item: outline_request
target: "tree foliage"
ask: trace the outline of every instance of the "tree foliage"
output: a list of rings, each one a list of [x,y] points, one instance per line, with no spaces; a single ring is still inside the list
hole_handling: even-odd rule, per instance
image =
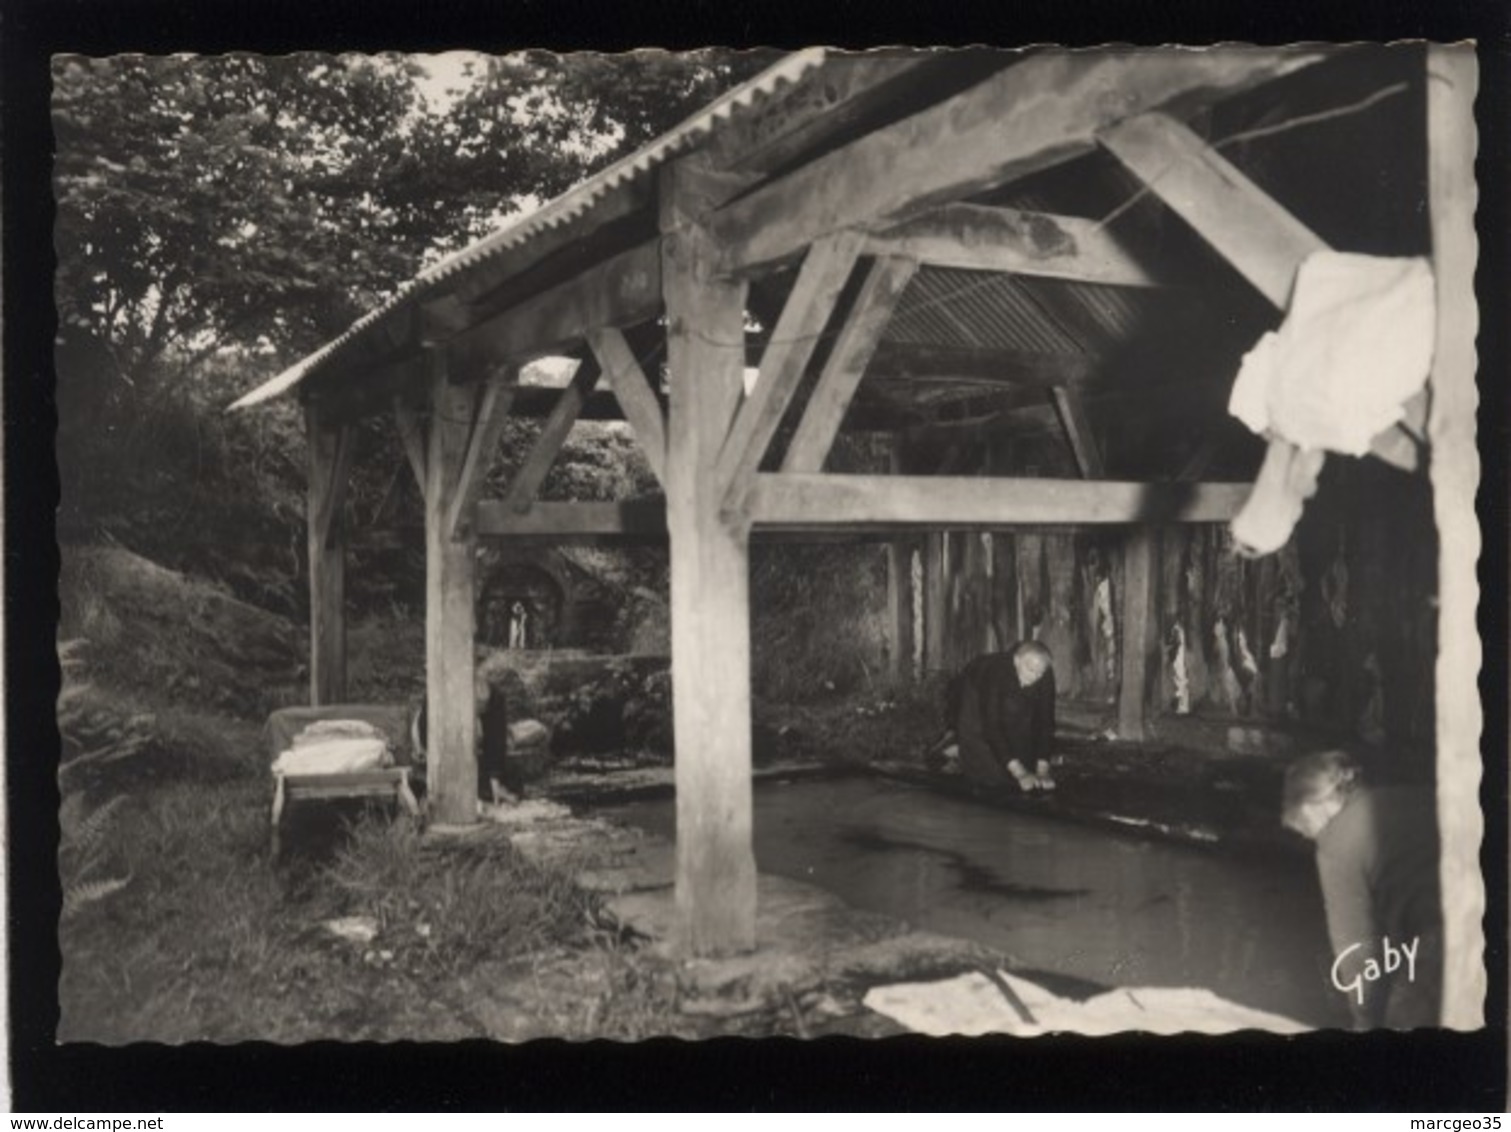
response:
[[[770,58],[726,53],[561,56],[529,52],[505,57],[475,56],[453,96],[432,102],[422,60],[397,56],[59,57],[54,66],[58,440],[64,522],[71,538],[107,532],[160,561],[230,579],[254,574],[297,601],[305,464],[297,407],[281,403],[245,417],[220,413],[234,397],[331,338],[440,255],[482,235],[521,208],[550,197],[677,123]],[[354,519],[403,526],[418,522],[418,501],[391,459],[362,457],[379,446],[397,452],[383,421],[364,430],[348,498]],[[546,490],[603,498],[646,471],[631,465],[621,437],[573,444],[558,462]],[[268,585],[234,582],[245,597],[266,601]]]
[[[57,302],[64,333],[79,331],[108,348],[121,374],[136,381],[167,351],[244,345],[292,356],[316,347],[414,275],[427,255],[474,239],[526,201],[554,196],[598,166],[656,135],[758,65],[757,58],[724,54],[554,55],[534,52],[477,60],[470,83],[441,110],[427,104],[417,83],[423,72],[414,58],[302,54],[283,56],[61,58],[54,70]]]

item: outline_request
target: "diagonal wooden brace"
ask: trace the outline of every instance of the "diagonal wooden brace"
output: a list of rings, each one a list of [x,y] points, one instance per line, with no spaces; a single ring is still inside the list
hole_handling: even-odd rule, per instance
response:
[[[809,251],[764,352],[756,385],[742,407],[720,451],[715,476],[719,489],[728,496],[743,495],[792,401],[837,300],[855,264],[863,239],[858,233],[844,232],[817,242]]]
[[[657,480],[666,487],[666,430],[664,413],[660,401],[623,333],[615,328],[603,328],[587,334],[587,342],[613,391]]]
[[[1135,116],[1099,132],[1097,140],[1166,203],[1280,311],[1287,310],[1297,272],[1307,257],[1329,247],[1325,242],[1185,125],[1157,112]],[[1394,426],[1377,436],[1371,448],[1380,459],[1406,470],[1413,470],[1418,462],[1416,438],[1421,429],[1410,427],[1425,418],[1425,394],[1418,394],[1406,404],[1408,424]]]
[[[815,472],[820,471],[882,333],[919,265],[915,260],[888,257],[874,262],[814,389],[782,464],[784,472]]]
[[[512,405],[517,387],[518,369],[509,367],[494,374],[478,391],[464,458],[458,473],[447,517],[447,536],[454,541],[464,536],[473,519],[477,497],[497,449],[498,441]]]
[[[521,467],[516,473],[504,500],[505,504],[517,512],[527,511],[533,502],[540,486],[555,460],[601,374],[600,366],[594,357],[580,362],[569,384],[563,391]]]

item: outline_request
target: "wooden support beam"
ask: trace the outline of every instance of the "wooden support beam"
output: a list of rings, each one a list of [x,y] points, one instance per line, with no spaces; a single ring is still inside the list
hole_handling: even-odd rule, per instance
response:
[[[556,407],[548,418],[525,460],[514,476],[505,498],[505,504],[520,512],[530,509],[541,484],[559,453],[585,402],[602,374],[597,359],[588,359],[579,363],[570,383],[560,393]]]
[[[451,538],[450,521],[477,403],[471,390],[448,381],[445,348],[437,347],[429,351],[430,418],[425,493],[427,746],[427,780],[431,820],[448,825],[467,825],[477,820],[476,747],[474,566],[475,544],[470,530]]]
[[[1476,573],[1482,538],[1474,503],[1481,469],[1476,443],[1476,336],[1479,320],[1473,283],[1478,249],[1473,219],[1478,195],[1473,166],[1478,142],[1473,107],[1479,75],[1473,45],[1428,46],[1426,80],[1429,196],[1437,311],[1436,343],[1429,385],[1432,394],[1428,428],[1432,453],[1429,470],[1439,542],[1436,686],[1437,804],[1442,843],[1440,874],[1444,918],[1443,1027],[1471,1031],[1485,1026],[1486,983],[1484,924],[1486,893],[1480,866],[1484,821],[1479,800],[1483,768],[1481,752],[1483,709],[1477,692],[1483,653],[1476,620],[1479,592]]]
[[[715,215],[713,224],[725,271],[744,272],[785,258],[832,231],[905,217],[937,203],[963,198],[1061,162],[1093,147],[1096,131],[1123,118],[1193,95],[1213,99],[1294,71],[1321,57],[1303,50],[1267,50],[1231,47],[1198,52],[1158,49],[1095,54],[1047,50],[1020,61],[966,91],[892,125],[871,132],[738,199]]]
[[[476,511],[475,532],[478,539],[505,539],[512,543],[619,545],[626,543],[664,544],[668,538],[665,499],[653,497],[609,502],[538,502],[522,514],[496,501],[480,501]],[[896,538],[894,531],[862,529],[842,523],[827,525],[768,526],[751,532],[751,542],[792,544],[839,543],[888,543]],[[393,549],[407,544],[399,531],[364,532],[363,546]]]
[[[658,481],[665,487],[666,432],[662,407],[653,387],[622,332],[611,327],[589,332],[587,341],[600,368],[607,378],[642,451]]]
[[[1327,248],[1326,243],[1182,123],[1162,114],[1152,113],[1126,120],[1099,133],[1098,140],[1200,235],[1279,310],[1287,310],[1296,272],[1307,256]]]
[[[449,537],[455,540],[464,536],[472,524],[477,495],[498,448],[498,441],[508,417],[515,393],[518,370],[512,366],[498,371],[475,393],[476,404],[464,457],[453,492],[453,497],[447,523]]]
[[[1298,269],[1309,255],[1329,249],[1326,243],[1186,126],[1161,113],[1150,113],[1118,123],[1100,133],[1097,139],[1217,251],[1279,310],[1287,310]],[[1419,394],[1407,403],[1407,422],[1383,431],[1371,446],[1375,456],[1408,472],[1417,468],[1420,425],[1425,413],[1425,395]]]
[[[757,383],[744,403],[719,454],[716,478],[727,493],[743,496],[789,406],[856,261],[861,241],[859,234],[845,232],[818,242],[809,252],[762,354]]]
[[[344,503],[354,442],[351,427],[330,427],[323,421],[317,404],[306,404],[305,414],[309,461],[307,541],[310,599],[310,701],[312,706],[342,702],[346,693],[346,633],[344,594],[346,525],[344,519]]]
[[[820,375],[782,462],[784,472],[820,471],[882,333],[919,265],[914,260],[890,258],[874,261]]]
[[[751,498],[752,522],[782,528],[847,526],[878,529],[1191,522],[1221,522],[1236,516],[1251,488],[1251,484],[1181,484],[964,476],[918,476],[764,473],[757,475]]]
[[[664,500],[654,498],[608,502],[536,502],[523,512],[501,501],[480,501],[477,506],[475,528],[478,537],[553,543],[564,541],[612,542],[617,541],[664,541],[667,536],[666,508]]]
[[[1139,287],[1156,286],[1156,280],[1126,252],[1110,232],[1093,220],[1013,209],[956,203],[872,235],[866,242],[865,255],[909,257],[929,266],[1012,273],[1107,285]]]
[[[418,414],[413,407],[401,398],[394,398],[394,409],[397,428],[406,458],[422,496],[425,490],[426,464],[426,432]]]
[[[1083,399],[1077,391],[1057,386],[1052,392],[1056,410],[1075,458],[1080,475],[1086,479],[1101,479],[1105,473],[1100,450],[1090,424]]]
[[[713,955],[747,951],[755,947],[756,877],[752,838],[750,657],[748,528],[721,523],[719,488],[712,473],[743,390],[745,287],[715,277],[717,248],[707,229],[708,214],[726,188],[696,156],[665,166],[661,178],[663,270],[671,389],[667,459],[667,516],[670,536],[672,667],[677,817],[676,911],[678,948],[687,955]]]
[[[569,280],[495,316],[454,337],[450,342],[455,362],[499,359],[520,363],[580,341],[590,332],[605,327],[621,328],[655,318],[661,309],[661,256],[658,241],[653,240],[615,256]]]
[[[1123,544],[1123,588],[1121,618],[1120,664],[1121,672],[1118,703],[1118,738],[1141,742],[1148,737],[1146,714],[1151,671],[1150,662],[1155,643],[1153,607],[1157,573],[1154,560],[1155,534],[1149,527],[1140,527],[1131,532]]]

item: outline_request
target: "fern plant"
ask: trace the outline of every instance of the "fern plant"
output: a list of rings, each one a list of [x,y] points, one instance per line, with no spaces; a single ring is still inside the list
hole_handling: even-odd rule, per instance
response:
[[[60,831],[59,866],[63,895],[62,915],[65,919],[124,888],[131,880],[131,873],[111,875],[111,848],[108,836],[125,796],[119,795],[92,809],[87,809],[81,793],[65,794],[60,807]]]

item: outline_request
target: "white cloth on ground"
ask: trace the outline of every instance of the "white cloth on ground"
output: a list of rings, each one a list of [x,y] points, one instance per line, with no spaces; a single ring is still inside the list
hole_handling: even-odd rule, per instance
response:
[[[988,976],[974,972],[943,981],[875,987],[865,994],[864,1005],[915,1032],[936,1036],[973,1036],[996,1033],[1030,1036],[1055,1032],[1100,1035],[1138,1031],[1156,1034],[1197,1033],[1218,1034],[1250,1029],[1278,1033],[1304,1033],[1310,1028],[1285,1016],[1236,1004],[1204,988],[1139,987],[1114,989],[1081,1002],[1057,996],[1029,980],[999,971],[1035,1020],[1027,1023]]]

